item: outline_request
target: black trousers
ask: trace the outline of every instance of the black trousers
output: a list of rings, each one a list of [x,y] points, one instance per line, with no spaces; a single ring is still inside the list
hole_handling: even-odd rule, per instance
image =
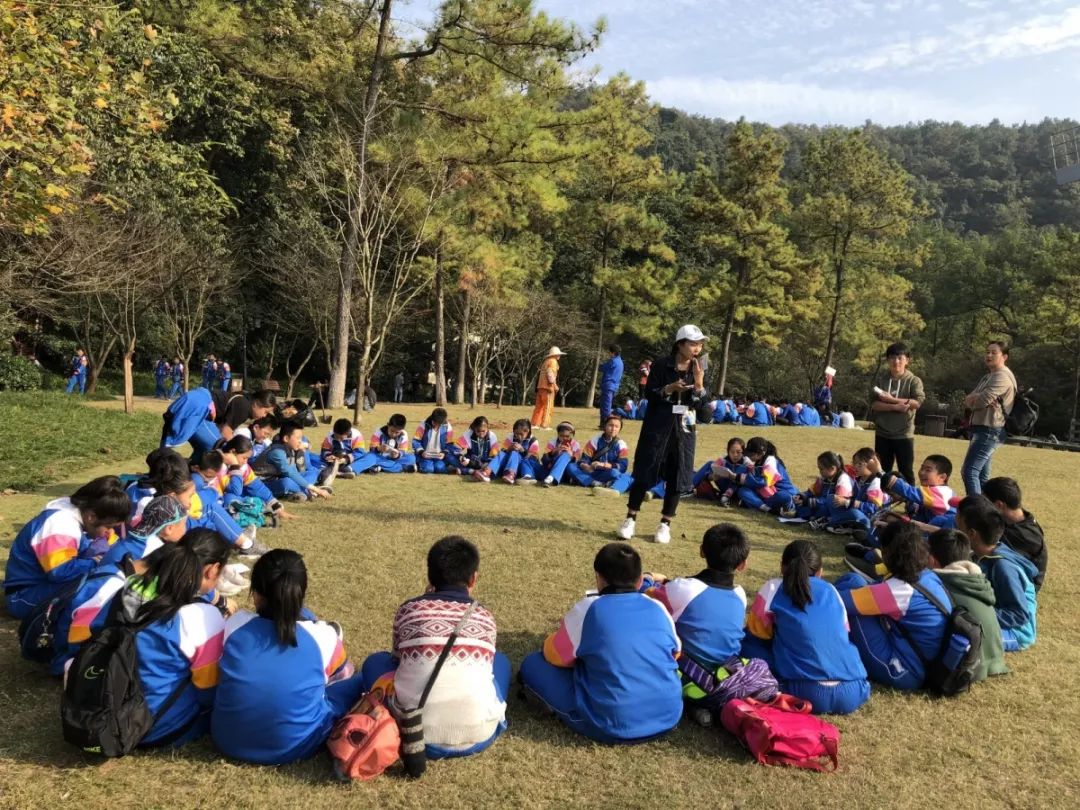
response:
[[[669,518],[675,518],[680,499],[680,473],[682,465],[681,451],[678,445],[673,442],[666,449],[664,457],[660,464],[658,480],[663,480],[665,484],[665,492],[662,510],[662,515]],[[639,512],[646,493],[654,485],[636,477],[628,493],[628,511]]]
[[[914,438],[892,439],[875,436],[875,451],[879,458],[883,471],[888,472],[895,470],[910,484],[916,483],[913,465],[914,461]]]

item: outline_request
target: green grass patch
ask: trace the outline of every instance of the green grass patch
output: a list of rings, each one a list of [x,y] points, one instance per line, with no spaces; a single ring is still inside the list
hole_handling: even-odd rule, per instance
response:
[[[113,458],[117,460],[143,456],[159,441],[161,426],[160,410],[146,410],[129,416],[116,409],[85,405],[78,398],[54,392],[2,392],[0,396],[0,412],[5,430],[0,446],[0,489],[30,490],[72,476],[82,470]]]
[[[176,752],[148,752],[106,764],[76,752],[61,740],[57,711],[60,685],[18,657],[14,621],[0,620],[0,807],[117,806],[117,797],[136,797],[143,806],[196,807],[650,807],[859,808],[882,807],[1013,808],[1074,806],[1080,787],[1080,697],[1071,684],[1080,666],[1080,627],[1074,618],[1080,575],[1070,562],[1080,553],[1075,482],[1080,476],[1080,454],[1007,447],[994,456],[995,473],[1016,475],[1024,487],[1026,504],[1044,526],[1051,548],[1051,568],[1039,602],[1039,639],[1031,651],[1007,656],[1012,673],[983,684],[961,699],[937,700],[876,687],[869,703],[853,716],[832,719],[842,731],[839,773],[826,775],[757,766],[722,730],[702,730],[685,721],[665,739],[632,747],[607,747],[588,742],[511,696],[508,732],[487,752],[473,759],[432,763],[424,780],[412,783],[390,774],[369,784],[337,784],[325,756],[284,768],[262,768],[226,762],[205,739]],[[348,651],[355,662],[389,645],[393,613],[399,603],[423,590],[425,553],[435,538],[461,532],[479,545],[482,559],[477,595],[498,618],[499,646],[516,665],[555,628],[561,615],[593,584],[592,557],[611,538],[626,509],[623,498],[591,497],[579,488],[531,489],[442,478],[384,475],[339,482],[332,502],[296,506],[299,519],[259,536],[270,545],[300,550],[309,565],[309,605],[321,615],[344,624]],[[683,501],[667,548],[643,542],[660,516],[657,502],[645,504],[636,541],[647,568],[672,575],[699,571],[698,542],[706,528],[719,520],[743,525],[753,544],[747,569],[738,579],[751,596],[765,579],[777,575],[783,545],[807,532],[755,513]],[[815,473],[815,456],[827,448],[849,455],[874,437],[859,431],[770,428],[763,432],[775,442],[797,483],[805,486]],[[17,526],[41,508],[44,498],[39,494],[0,498],[0,560]],[[752,436],[749,431],[707,425],[699,431],[698,463],[720,454],[729,435]],[[449,410],[459,429],[484,411],[500,435],[525,409]],[[959,467],[966,445],[953,440],[917,437],[916,454],[945,453]],[[841,573],[842,538],[816,533],[830,578]],[[86,470],[84,476],[136,468],[152,441],[140,443],[131,460]],[[557,416],[591,426],[596,412],[558,410]],[[391,413],[382,405],[360,426],[366,435]],[[431,406],[401,406],[413,425]],[[640,423],[629,423],[625,437],[635,445]],[[79,481],[48,489],[58,495]],[[313,440],[321,439],[324,428],[310,430]]]

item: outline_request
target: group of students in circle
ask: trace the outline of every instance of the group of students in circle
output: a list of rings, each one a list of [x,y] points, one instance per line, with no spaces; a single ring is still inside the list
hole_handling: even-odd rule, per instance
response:
[[[1046,547],[1038,522],[1021,506],[1019,486],[1011,478],[990,479],[980,495],[957,499],[948,488],[949,459],[930,455],[920,467],[918,485],[881,470],[872,449],[859,450],[850,468],[833,452],[818,456],[818,480],[803,493],[794,486],[776,447],[761,437],[729,442],[726,455],[698,469],[694,492],[723,506],[739,505],[854,537],[845,550],[852,570],[831,584],[822,578],[822,552],[812,540],[798,538],[783,549],[776,577],[761,584],[752,603],[738,582],[752,548],[746,532],[731,523],[714,524],[701,539],[702,571],[670,577],[644,571],[640,553],[625,541],[605,544],[594,557],[594,588],[571,607],[539,649],[521,660],[517,679],[523,694],[574,731],[601,742],[641,742],[668,732],[685,713],[704,726],[715,721],[716,699],[687,674],[695,666],[718,684],[749,666],[767,667],[783,691],[809,701],[817,713],[850,713],[868,700],[872,682],[903,690],[920,689],[930,661],[947,641],[944,605],[963,604],[983,627],[980,678],[1007,672],[1004,653],[1028,648],[1036,639],[1036,592],[1045,577]],[[223,499],[265,496],[270,513],[289,514],[249,462],[261,432],[252,424],[190,463],[168,446],[150,453],[143,477],[102,477],[49,504],[20,531],[10,551],[4,583],[7,612],[22,620],[49,604],[58,617],[49,671],[62,676],[82,644],[113,622],[137,623],[138,674],[154,721],[144,746],[178,746],[209,732],[216,748],[231,759],[277,765],[312,756],[321,749],[332,726],[367,690],[380,686],[404,707],[417,705],[443,638],[475,600],[481,558],[475,545],[459,535],[439,539],[426,555],[428,590],[401,605],[394,616],[392,649],[370,653],[357,669],[345,653],[341,626],[315,617],[305,606],[308,578],[303,559],[296,551],[266,548],[243,528],[235,538],[223,530],[230,512]],[[478,480],[557,482],[574,467],[596,491],[624,476],[617,418],[609,419],[588,453],[576,454],[573,432],[562,425],[542,456],[522,419],[502,447],[480,419],[448,450],[449,427],[437,409],[410,439],[394,417],[368,449],[389,468],[450,471],[449,461]],[[483,752],[504,731],[513,665],[497,648],[496,616],[479,605],[470,614],[424,708],[425,741],[431,759]],[[322,469],[353,472],[354,427],[339,421],[322,446]],[[271,450],[293,463],[306,452],[295,423],[285,422]],[[255,559],[249,583],[229,560],[233,553]],[[600,444],[618,449],[610,466],[596,466]],[[251,609],[241,610],[232,597],[250,586]],[[285,497],[307,498],[305,491],[281,491]]]

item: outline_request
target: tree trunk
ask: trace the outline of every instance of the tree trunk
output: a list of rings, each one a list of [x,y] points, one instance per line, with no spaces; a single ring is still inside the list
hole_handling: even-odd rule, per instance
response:
[[[725,317],[721,338],[721,355],[719,375],[718,390],[719,394],[723,397],[725,391],[727,370],[729,363],[730,349],[736,306],[734,299],[730,304]]]
[[[839,259],[834,263],[835,281],[836,289],[834,299],[823,366],[824,369],[833,365],[833,360],[838,334],[844,278],[844,266],[843,259]]]
[[[460,328],[457,376],[455,383],[455,395],[454,400],[456,404],[463,404],[465,397],[465,380],[467,369],[467,360],[469,329],[471,316],[471,293],[467,288],[464,292],[465,297]]]
[[[312,358],[316,350],[317,344],[313,343],[311,348],[294,372],[290,371],[290,365],[291,357],[286,359],[286,374],[288,379],[287,390],[285,396],[286,399],[291,399],[293,395],[293,391],[297,380]]]
[[[603,287],[600,291],[596,359],[586,398],[585,407],[591,407],[594,401],[599,372],[599,365],[603,361],[604,347],[604,329],[606,300]],[[602,264],[606,267],[606,256]]]
[[[90,362],[89,371],[88,370],[86,392],[89,394],[94,393],[98,379],[105,362],[111,354],[116,342],[116,337],[111,337],[108,341],[104,343],[94,357],[89,358]]]
[[[1078,413],[1078,406],[1080,406],[1080,342],[1078,342],[1075,360],[1075,367],[1074,388],[1072,414],[1072,422],[1075,423]]]
[[[369,372],[368,365],[370,358],[370,335],[366,335],[362,352],[358,361],[356,380],[356,398],[353,410],[353,423],[357,426],[361,424],[363,404],[365,400],[365,393]]]
[[[133,382],[133,360],[136,344],[136,338],[132,335],[124,351],[123,360],[124,402],[124,410],[127,415],[135,413]]]
[[[366,200],[367,146],[379,91],[385,51],[389,34],[392,0],[382,0],[378,34],[368,79],[361,132],[356,151],[358,175],[357,187],[350,197],[345,239],[339,265],[340,277],[329,385],[327,395],[329,407],[340,407],[343,403],[346,384],[353,286],[360,245],[362,208]],[[358,404],[363,391],[358,390]],[[365,346],[365,354],[370,350]]]
[[[434,280],[435,296],[435,405],[445,406],[447,401],[446,378],[444,299],[443,272],[440,253],[436,251]]]

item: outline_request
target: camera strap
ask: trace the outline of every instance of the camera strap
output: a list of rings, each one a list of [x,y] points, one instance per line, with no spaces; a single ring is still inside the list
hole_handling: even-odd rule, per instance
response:
[[[419,699],[417,707],[417,711],[423,708],[442,667],[450,653],[463,627],[474,611],[478,602],[472,601],[451,632]]]

